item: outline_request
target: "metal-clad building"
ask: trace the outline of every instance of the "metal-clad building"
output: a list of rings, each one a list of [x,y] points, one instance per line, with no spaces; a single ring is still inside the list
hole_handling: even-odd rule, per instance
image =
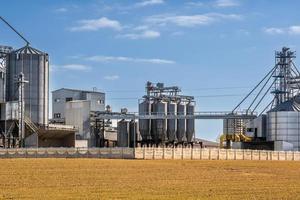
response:
[[[74,100],[76,101],[72,101],[66,102],[65,107],[65,112],[64,110],[66,122],[67,125],[71,125],[76,127],[78,131],[76,134],[76,139],[82,140],[81,139],[87,140],[91,140],[91,136],[90,131],[91,133],[90,126],[90,114],[91,102],[87,100]]]
[[[90,101],[90,110],[93,111],[104,111],[105,109],[105,93],[94,91],[79,90],[73,89],[62,88],[51,92],[53,93],[52,94],[52,112],[53,120],[60,122],[65,122],[65,109],[66,103],[70,101],[81,100],[86,100]]]
[[[48,54],[27,45],[27,46],[11,52],[8,56],[7,65],[6,97],[6,101],[14,101],[18,100],[19,96],[18,91],[18,84],[16,81],[16,77],[22,72],[25,78],[29,82],[25,84],[24,90],[25,110],[25,116],[31,119],[31,121],[37,124],[42,125],[48,125],[48,110],[49,76],[49,59]]]

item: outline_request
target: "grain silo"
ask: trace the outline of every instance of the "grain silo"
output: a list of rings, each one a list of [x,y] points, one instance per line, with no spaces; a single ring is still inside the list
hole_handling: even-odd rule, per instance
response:
[[[24,92],[25,108],[25,116],[31,119],[31,121],[39,125],[48,125],[48,103],[49,81],[49,58],[48,54],[27,45],[24,47],[13,51],[8,55],[7,72],[6,97],[6,101],[14,101],[18,100],[18,86],[16,82],[16,77],[22,72],[25,78],[29,82],[25,86]]]

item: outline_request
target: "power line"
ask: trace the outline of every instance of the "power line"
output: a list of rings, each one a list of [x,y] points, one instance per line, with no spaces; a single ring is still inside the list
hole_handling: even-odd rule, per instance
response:
[[[234,89],[242,89],[253,88],[250,86],[242,86],[238,87],[207,87],[191,89],[182,89],[182,91],[193,91],[210,90],[217,90]],[[107,93],[124,93],[141,92],[145,92],[145,90],[108,90],[104,92]]]
[[[247,94],[222,94],[220,95],[209,95],[193,96],[196,98],[216,98],[220,97],[218,98],[225,97],[235,97],[244,96]],[[106,100],[137,100],[141,98],[133,97],[112,97],[114,98],[109,98]],[[254,93],[253,95],[255,95]]]

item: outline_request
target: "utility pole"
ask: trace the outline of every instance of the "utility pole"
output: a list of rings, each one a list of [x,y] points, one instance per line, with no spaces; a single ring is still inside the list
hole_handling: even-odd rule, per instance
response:
[[[24,123],[25,117],[25,109],[24,92],[24,87],[25,83],[27,83],[30,81],[26,81],[24,77],[24,73],[22,71],[18,76],[17,80],[19,96],[18,101],[18,112],[19,130],[19,147],[25,147],[25,121]]]

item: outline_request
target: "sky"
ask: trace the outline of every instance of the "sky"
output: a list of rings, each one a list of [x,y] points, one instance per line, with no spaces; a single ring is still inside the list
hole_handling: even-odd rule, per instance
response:
[[[182,90],[182,94],[195,96],[197,105],[196,111],[231,111],[242,99],[274,65],[274,52],[285,46],[297,51],[300,46],[300,17],[299,13],[300,1],[294,0],[201,0],[188,0],[184,1],[174,0],[118,0],[91,0],[87,1],[73,0],[31,0],[23,1],[12,0],[1,2],[0,15],[8,21],[28,39],[32,46],[48,53],[50,57],[50,91],[64,87],[69,88],[92,90],[94,87],[106,93],[106,101],[116,112],[125,106],[132,112],[137,111],[138,99],[145,95],[145,85],[147,81],[156,82],[162,82],[169,86],[178,85]],[[199,120],[196,124],[196,135],[201,138],[215,140],[222,131],[222,120]],[[26,44],[22,40],[2,23],[0,23],[0,44],[20,48]]]

